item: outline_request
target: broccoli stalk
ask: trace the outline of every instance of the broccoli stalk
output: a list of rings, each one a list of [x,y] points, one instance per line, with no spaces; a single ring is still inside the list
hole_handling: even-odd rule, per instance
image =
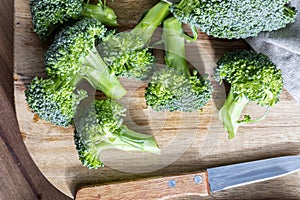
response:
[[[61,79],[72,80],[75,78],[80,80],[85,79],[96,89],[100,90],[107,96],[113,98],[120,98],[125,95],[126,91],[117,78],[114,73],[111,73],[108,67],[98,53],[95,46],[99,40],[105,36],[106,28],[101,23],[91,18],[84,18],[73,25],[65,28],[56,35],[53,42],[46,52],[45,61],[46,71],[49,76],[56,77],[60,77]]]
[[[169,10],[170,4],[165,2],[161,1],[154,6],[150,9],[148,11],[141,21],[137,24],[131,32],[133,35],[137,36],[141,36],[144,45],[146,45],[150,41],[153,34],[156,29],[169,14]]]
[[[103,167],[104,165],[99,158],[102,151],[109,149],[117,149],[125,151],[144,152],[159,154],[160,150],[153,136],[142,134],[129,129],[123,123],[122,115],[123,117],[126,110],[119,102],[108,99],[106,100],[96,100],[89,105],[87,109],[85,107],[83,113],[79,114],[75,125],[76,127],[74,136],[74,140],[79,157],[83,165],[89,168],[94,168]]]
[[[117,77],[116,78],[115,74],[111,73],[108,67],[98,53],[95,47],[94,47],[90,50],[88,55],[84,57],[84,61],[82,61],[82,64],[85,69],[84,70],[84,75],[82,75],[82,78],[86,79],[94,88],[101,91],[107,96],[111,98],[115,98],[117,99],[122,97],[126,94],[126,90],[125,89],[121,84]]]
[[[117,25],[116,16],[113,10],[104,4],[100,1],[97,5],[86,3],[82,0],[30,0],[30,7],[34,31],[38,34],[41,39],[45,40],[49,38],[53,33],[56,30],[64,24],[73,20],[81,19],[79,18],[84,17],[88,17],[93,18],[98,20],[106,25],[115,26]]]
[[[181,24],[176,18],[172,17],[173,18],[169,18],[164,21],[163,39],[165,46],[165,55],[166,53],[165,59],[166,65],[172,68],[174,68],[181,74],[187,77],[188,79],[191,75],[187,64],[185,52],[185,39],[183,36],[183,32]]]
[[[262,120],[267,116],[267,112],[259,119],[251,119],[250,115],[245,115],[243,120],[240,118],[246,105],[250,102],[255,102],[259,105],[267,107],[273,107],[279,100],[279,96],[282,90],[283,84],[281,73],[267,56],[256,52],[243,50],[244,51],[236,51],[227,53],[220,58],[215,69],[215,77],[217,81],[222,82],[223,79],[231,85],[229,93],[224,104],[219,112],[219,117],[222,122],[225,129],[228,133],[228,137],[231,139],[237,134],[238,127],[244,124],[252,122],[257,122]]]
[[[252,36],[257,36],[258,33],[264,31],[273,31],[284,27],[288,24],[294,22],[297,14],[295,8],[287,6],[288,0],[281,0],[267,1],[263,0],[247,1],[246,3],[242,0],[222,0],[210,1],[188,0],[182,0],[177,3],[173,3],[170,7],[170,11],[179,21],[193,25],[209,35],[220,38],[246,38]]]
[[[149,83],[145,95],[146,102],[154,111],[182,111],[189,112],[201,109],[208,101],[211,98],[212,88],[210,81],[206,78],[197,75],[197,71],[195,69],[191,75],[185,57],[185,36],[180,22],[175,17],[164,20],[163,39],[165,46],[165,53],[166,51],[165,61],[169,68],[161,70],[155,73]]]
[[[87,3],[83,3],[82,6],[82,10],[81,14],[82,16],[96,19],[102,23],[108,26],[116,26],[118,25],[117,21],[117,17],[114,11],[109,7],[104,4],[100,3],[99,3],[96,5]]]
[[[222,107],[219,111],[219,116],[221,120],[223,123],[223,125],[228,132],[228,138],[231,139],[236,135],[239,126],[241,125],[240,118],[244,109],[249,102],[246,97],[241,98],[237,101],[234,97],[232,90],[230,90],[230,91],[223,106]]]
[[[134,29],[129,32],[124,32],[113,34],[108,35],[98,47],[98,50],[101,55],[110,68],[116,75],[139,80],[144,80],[148,78],[153,71],[154,59],[147,46],[150,41],[153,34],[156,28],[160,25],[163,20],[169,13],[169,8],[170,4],[163,2],[159,2],[149,10],[140,22],[136,25]]]

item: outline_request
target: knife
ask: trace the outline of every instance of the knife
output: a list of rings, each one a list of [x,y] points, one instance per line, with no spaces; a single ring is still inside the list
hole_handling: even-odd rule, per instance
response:
[[[212,193],[230,188],[253,183],[272,179],[286,175],[300,170],[300,156],[285,156],[274,158],[261,160],[236,164],[212,168],[210,168],[205,171],[175,176],[163,177],[141,180],[119,183],[97,186],[82,188],[77,192],[76,197],[77,200],[84,199],[150,199],[166,199],[174,197],[178,197],[184,195],[189,195],[208,196]]]

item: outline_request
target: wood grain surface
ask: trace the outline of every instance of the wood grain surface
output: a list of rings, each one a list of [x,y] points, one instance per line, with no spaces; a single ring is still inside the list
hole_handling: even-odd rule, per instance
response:
[[[146,160],[137,155],[128,155],[121,152],[110,152],[102,154],[107,167],[95,170],[89,170],[82,166],[78,159],[73,140],[73,125],[66,128],[54,126],[40,119],[31,112],[26,104],[24,95],[25,85],[29,83],[34,76],[44,76],[43,57],[47,44],[41,42],[33,31],[29,10],[28,0],[15,0],[14,75],[14,87],[15,107],[20,130],[25,145],[35,163],[45,177],[58,189],[69,197],[73,197],[78,189],[86,185],[105,184],[116,181],[134,180],[154,176],[175,175],[181,173],[199,170],[210,167],[277,156],[298,154],[300,150],[300,107],[285,90],[282,94],[280,103],[270,110],[268,117],[262,122],[241,127],[236,138],[229,141],[218,119],[217,110],[223,102],[225,97],[225,88],[213,82],[215,89],[212,99],[201,112],[185,113],[178,112],[170,113],[156,113],[146,107],[143,97],[146,82],[140,82],[121,79],[128,92],[126,96],[120,100],[128,109],[125,121],[129,128],[155,136],[161,148],[165,150],[162,158],[148,156]],[[300,199],[300,172],[276,180],[216,193],[213,198],[220,199],[240,199],[241,195],[245,199],[273,198]],[[243,40],[222,40],[209,37],[201,33],[199,39],[194,43],[187,45],[187,53],[188,61],[202,73],[207,73],[211,75],[215,62],[224,52],[235,49],[250,48]],[[119,18],[120,30],[125,30],[134,26],[145,11],[157,2],[148,0],[139,1],[129,0],[116,0],[108,3],[115,11]],[[258,117],[263,113],[264,109],[258,108],[253,103],[246,107],[245,113]],[[160,50],[154,50],[159,57],[158,62],[163,61]],[[142,197],[143,192],[137,190],[136,194]],[[190,196],[186,198],[194,198]]]

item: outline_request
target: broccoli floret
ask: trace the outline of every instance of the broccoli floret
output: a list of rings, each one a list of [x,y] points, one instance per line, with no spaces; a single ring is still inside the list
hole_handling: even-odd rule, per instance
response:
[[[108,67],[98,53],[95,46],[100,39],[104,36],[106,29],[101,23],[94,19],[90,18],[84,18],[76,23],[72,26],[68,26],[57,34],[53,42],[46,52],[45,57],[45,63],[46,71],[49,76],[58,77],[62,79],[71,80],[75,78],[78,79],[86,79],[94,88],[102,91],[107,96],[113,98],[120,98],[125,95],[126,91],[117,78],[114,73],[111,73]]]
[[[211,98],[212,88],[210,81],[205,77],[198,76],[196,69],[191,75],[185,57],[185,39],[181,23],[176,18],[172,17],[167,19],[164,21],[163,38],[166,53],[165,60],[170,69],[164,69],[159,71],[154,74],[146,89],[145,97],[147,105],[149,105],[154,111],[183,111],[187,112],[201,109],[208,101]]]
[[[27,87],[25,92],[26,100],[31,110],[37,114],[40,118],[59,126],[66,126],[71,124],[78,106],[81,100],[87,97],[87,92],[82,89],[76,89],[76,84],[78,83],[73,82],[73,83],[55,78],[57,79],[51,79],[53,78],[46,79],[35,77],[32,81]]]
[[[237,0],[181,0],[179,3],[170,5],[170,12],[182,22],[187,23],[195,26],[209,35],[220,38],[246,38],[252,36],[257,36],[258,33],[264,31],[273,31],[284,27],[288,24],[294,22],[296,17],[296,12],[295,8],[286,5],[290,0],[257,0],[253,1]]]
[[[100,2],[96,5],[86,3],[82,0],[30,0],[30,7],[34,29],[34,31],[38,34],[40,38],[44,40],[48,38],[53,32],[56,29],[66,22],[78,19],[83,16],[86,17],[94,18],[107,25],[113,26],[117,25],[116,18],[117,18],[113,10],[104,4]]]
[[[135,27],[134,29],[129,32],[123,32],[115,34],[110,34],[107,38],[103,40],[98,49],[104,60],[109,66],[111,70],[119,76],[140,80],[144,80],[148,78],[151,74],[153,70],[154,62],[154,58],[147,45],[150,41],[153,34],[156,29],[161,23],[165,17],[169,14],[169,4],[164,2],[160,2],[150,9],[142,19]]]
[[[151,73],[153,69],[154,63],[154,57],[148,48],[144,48],[144,43],[139,38],[135,36],[130,32],[121,32],[123,33],[110,34],[103,39],[103,41],[97,48],[104,60],[107,64],[112,72],[119,76],[132,79],[140,80],[144,80],[148,78]]]
[[[245,115],[244,119],[240,119],[243,110],[250,101],[255,102],[259,105],[266,107],[273,107],[279,100],[279,96],[283,87],[283,81],[280,70],[276,68],[275,64],[265,55],[252,51],[241,50],[243,51],[239,51],[229,52],[222,56],[217,63],[217,67],[215,69],[215,74],[216,80],[220,82],[225,81],[231,85],[230,91],[224,104],[219,112],[219,116],[225,128],[228,132],[228,137],[233,138],[236,134],[239,126],[243,124],[260,120],[252,120],[249,115]]]
[[[84,112],[78,116],[75,130],[74,139],[79,158],[83,165],[89,168],[94,168],[103,167],[104,165],[99,158],[100,153],[104,150],[109,149],[117,149],[126,151],[143,152],[147,152],[159,154],[160,150],[153,136],[142,134],[128,129],[123,123],[122,117],[125,116],[126,109],[119,103],[110,99],[104,100],[96,100],[89,105],[88,108],[84,108]]]

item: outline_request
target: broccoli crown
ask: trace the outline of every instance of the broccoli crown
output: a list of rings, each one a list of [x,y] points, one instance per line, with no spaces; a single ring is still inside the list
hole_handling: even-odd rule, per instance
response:
[[[197,75],[197,71],[194,71],[192,76],[187,77],[176,70],[172,68],[164,69],[157,72],[153,75],[146,89],[145,97],[147,105],[149,105],[153,110],[158,111],[182,111],[189,112],[201,109],[208,101],[211,96],[212,88],[211,84],[209,80],[203,77]]]
[[[170,5],[170,10],[180,21],[194,25],[204,32],[215,37],[222,38],[246,38],[252,36],[256,36],[259,32],[276,30],[284,27],[288,24],[295,21],[296,15],[296,9],[286,6],[289,0],[258,0],[254,1],[236,0],[213,0],[215,1],[207,0],[182,0],[177,4]]]
[[[154,57],[146,46],[151,40],[153,34],[156,29],[161,23],[164,19],[169,13],[169,5],[171,4],[161,1],[160,1],[150,9],[147,12],[138,24],[129,32],[124,32],[116,34],[109,34],[104,40],[103,44],[100,45],[99,50],[105,61],[109,66],[112,71],[119,76],[141,80],[148,79],[151,74],[153,70]]]
[[[103,163],[99,159],[98,150],[99,150],[98,146],[110,139],[110,138],[111,133],[115,132],[122,125],[123,121],[121,117],[125,115],[126,109],[120,104],[114,101],[104,100],[102,101],[96,101],[88,107],[87,111],[83,113],[83,116],[81,116],[76,124],[76,128],[74,136],[74,141],[78,152],[79,158],[83,165],[89,168],[93,168],[104,167]],[[104,138],[107,136],[109,138]],[[111,139],[113,139],[112,135]]]
[[[43,39],[47,38],[50,34],[55,28],[55,26],[63,23],[71,19],[75,19],[79,17],[82,11],[82,4],[83,0],[30,0],[30,6],[33,23],[34,31]]]
[[[283,80],[281,74],[281,70],[277,69],[275,65],[266,55],[252,51],[241,50],[243,51],[239,51],[229,52],[222,56],[217,63],[217,67],[215,69],[215,74],[216,80],[221,82],[223,79],[231,85],[231,90],[236,100],[246,97],[249,101],[253,101],[260,105],[265,106],[272,106],[279,101],[279,96],[282,90],[283,84]]]
[[[89,105],[87,109],[85,107],[83,112],[77,119],[78,123],[75,123],[76,127],[74,138],[75,145],[78,152],[79,158],[83,165],[89,168],[95,168],[102,167],[105,165],[99,160],[99,156],[102,150],[113,148],[128,151],[142,151],[154,153],[159,153],[159,150],[153,137],[151,136],[140,134],[128,129],[123,123],[122,117],[125,116],[126,109],[119,103],[109,99],[104,100],[96,100]]]
[[[53,42],[46,52],[45,57],[45,65],[47,74],[51,76],[57,76],[67,78],[72,78],[76,75],[80,76],[85,74],[89,69],[88,67],[84,67],[82,63],[84,58],[89,55],[91,50],[95,48],[95,44],[98,40],[104,36],[106,29],[102,24],[94,19],[85,18],[75,23],[73,26],[68,26],[57,34]]]
[[[100,90],[107,96],[113,98],[119,98],[125,95],[126,91],[115,75],[109,69],[97,51],[95,45],[105,35],[106,29],[101,23],[91,18],[84,18],[73,25],[67,27],[57,34],[53,42],[46,52],[45,61],[46,72],[51,76],[57,76],[67,80],[74,79],[74,77],[79,80],[84,78],[96,89]]]
[[[66,81],[55,80],[50,78],[46,79],[35,77],[32,81],[27,87],[25,92],[26,100],[29,106],[40,118],[53,123],[53,124],[61,126],[66,126],[71,123],[79,103],[83,99],[87,96],[87,92],[84,90],[75,90],[77,89]]]
[[[152,71],[154,64],[154,56],[150,53],[149,49],[144,47],[144,43],[140,37],[130,32],[123,32],[121,33],[113,34],[109,34],[104,38],[102,44],[98,45],[98,49],[103,58],[103,60],[107,63],[113,73],[114,73],[118,76],[140,80],[144,80],[148,78]]]

